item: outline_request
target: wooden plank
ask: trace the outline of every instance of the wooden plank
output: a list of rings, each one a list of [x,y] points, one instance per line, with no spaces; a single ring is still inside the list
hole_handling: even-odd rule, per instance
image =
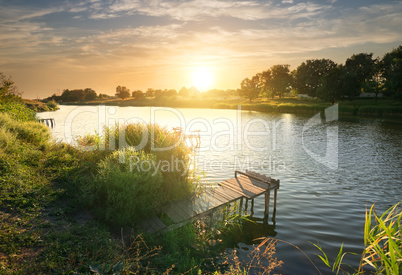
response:
[[[227,186],[231,186],[230,187],[235,190],[240,191],[244,194],[246,194],[246,192],[250,192],[254,194],[258,193],[262,190],[258,188],[244,183],[242,183],[237,179],[231,179],[229,180],[224,181],[220,184]]]
[[[263,192],[267,190],[267,188],[262,188],[258,186],[252,184],[250,180],[247,178],[241,177],[243,178],[233,178],[225,181],[237,187],[243,188],[252,192],[255,194],[263,193]]]
[[[238,177],[238,178],[241,182],[245,182],[245,183],[253,185],[263,189],[266,190],[271,187],[270,186],[270,185],[264,182],[253,179],[243,175],[241,176]]]
[[[193,205],[194,205],[194,210],[195,210],[197,214],[202,214],[200,213],[204,212],[208,211],[217,207],[222,204],[212,201],[208,201],[208,198],[205,194],[195,198]]]
[[[222,185],[218,188],[216,188],[216,192],[218,192],[224,194],[224,196],[229,196],[231,201],[239,199],[243,196],[243,194],[239,192],[225,186]]]
[[[251,178],[248,177],[244,175],[240,175],[242,176],[238,176],[238,179],[244,180],[244,179],[248,182],[261,188],[266,189],[271,189],[271,190],[279,187],[279,181],[274,179],[271,179],[271,183],[268,185],[267,183]]]
[[[166,212],[165,213],[172,219],[174,223],[177,223],[187,219],[193,216],[193,213],[191,203],[188,199],[183,199],[185,200],[176,201],[172,204],[171,208]]]
[[[227,203],[228,201],[227,199],[221,196],[218,193],[214,192],[210,191],[212,190],[207,190],[206,193],[209,197],[212,201],[213,200],[221,205]]]
[[[217,201],[221,202],[221,204],[224,204],[230,201],[231,200],[226,197],[222,196],[220,193],[209,190],[207,190],[207,195],[208,193],[211,197],[212,198],[216,200]]]
[[[214,194],[217,196],[218,196],[222,199],[220,200],[225,200],[225,204],[238,199],[238,197],[242,197],[237,193],[236,192],[237,196],[235,197],[231,196],[224,192],[224,188],[223,190],[221,186],[220,188],[216,190]],[[229,190],[231,191],[232,190],[228,189]]]
[[[167,207],[163,207],[163,212],[175,223],[187,218],[190,214],[191,217],[191,212],[189,213],[184,211],[180,205],[180,201],[176,201],[171,203]]]
[[[226,187],[236,192],[245,197],[250,198],[255,196],[256,195],[255,193],[251,191],[246,189],[247,188],[237,186],[225,181],[220,183],[221,185]]]

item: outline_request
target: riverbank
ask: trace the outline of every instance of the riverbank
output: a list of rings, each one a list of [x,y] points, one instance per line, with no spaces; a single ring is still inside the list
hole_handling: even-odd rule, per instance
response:
[[[299,99],[290,97],[281,99],[277,98],[269,100],[265,99],[261,99],[250,102],[237,97],[233,97],[224,99],[220,98],[197,97],[191,98],[173,97],[171,98],[156,99],[152,98],[132,99],[121,100],[123,99],[116,99],[100,101],[62,103],[66,105],[90,105],[125,106],[133,106],[140,107],[144,106],[180,108],[198,108],[221,109],[237,109],[240,104],[242,110],[277,113],[286,113],[305,114],[312,115],[322,111],[331,106],[333,104],[317,99]],[[402,118],[402,102],[389,99],[380,99],[376,101],[373,99],[358,99],[354,100],[344,100],[339,102],[339,113],[340,117],[367,117],[396,119],[398,120]]]
[[[54,101],[49,101],[46,103],[41,102],[36,100],[24,99],[22,99],[23,103],[30,109],[36,112],[54,111],[59,110],[58,104]]]

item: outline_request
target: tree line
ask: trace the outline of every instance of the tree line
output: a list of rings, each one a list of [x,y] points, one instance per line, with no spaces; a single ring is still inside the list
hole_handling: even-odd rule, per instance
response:
[[[157,89],[149,88],[144,92],[138,89],[131,91],[125,86],[119,86],[116,87],[115,96],[116,97],[124,100],[128,98],[139,100],[146,98],[153,98],[157,100],[161,100],[178,96],[183,97],[191,97],[198,96],[202,93],[194,87],[187,88],[183,87],[178,91],[174,89]],[[109,99],[114,97],[106,94],[97,94],[92,88],[87,88],[85,89],[72,89],[74,90],[64,89],[61,95],[54,94],[51,96],[42,100],[42,101],[47,102],[52,100],[60,103],[65,102],[87,102],[89,101]],[[232,95],[237,95],[237,91],[232,89],[224,90],[212,89],[202,94],[206,96],[221,97],[226,97]]]
[[[380,92],[387,96],[402,99],[402,46],[399,47],[384,55],[383,58],[373,58],[373,53],[363,53],[355,54],[346,60],[345,64],[338,64],[329,59],[313,59],[307,60],[299,65],[295,70],[290,71],[289,65],[275,65],[267,70],[257,74],[250,78],[245,78],[240,85],[239,94],[250,101],[259,97],[273,98],[276,96],[283,97],[285,93],[292,91],[297,94],[305,94],[311,97],[316,97],[333,103],[344,98],[352,99],[359,96],[362,93],[374,93],[376,97]]]

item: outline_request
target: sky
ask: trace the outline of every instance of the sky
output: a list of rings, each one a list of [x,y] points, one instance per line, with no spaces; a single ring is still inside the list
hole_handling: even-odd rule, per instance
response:
[[[237,89],[244,78],[250,77],[277,64],[289,64],[292,71],[305,60],[319,58],[328,58],[338,63],[342,63],[353,54],[371,52],[380,57],[402,44],[402,1],[380,0],[313,0],[309,1],[287,0],[239,0],[235,1],[213,0],[173,0],[169,1],[155,0],[34,0],[0,0],[0,71],[12,78],[24,98],[42,98],[55,94],[61,94],[64,89],[92,88],[98,93],[114,95],[117,85],[125,86],[131,90],[162,89],[179,89],[184,86],[190,88],[193,84],[203,91],[210,88],[225,89]]]

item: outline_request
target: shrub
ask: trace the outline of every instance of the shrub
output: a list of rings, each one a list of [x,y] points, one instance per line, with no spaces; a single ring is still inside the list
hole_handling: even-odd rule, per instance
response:
[[[98,166],[99,169],[94,181],[90,182],[84,187],[88,202],[95,211],[98,216],[107,222],[118,226],[131,224],[140,218],[153,213],[158,209],[163,196],[162,187],[162,174],[151,165],[156,162],[155,156],[142,151],[138,152],[131,149],[122,149],[113,153],[105,159],[101,161]],[[137,165],[141,162],[141,167]]]
[[[0,127],[4,127],[8,129],[8,131],[16,135],[19,140],[39,146],[46,144],[50,138],[50,133],[47,127],[35,121],[16,121],[16,119],[8,114],[5,113],[1,114],[0,112]]]
[[[50,110],[55,110],[59,109],[58,106],[58,104],[53,100],[51,100],[47,102],[46,105]]]
[[[4,103],[6,102],[1,102],[0,105],[0,113],[7,113],[12,117],[17,120],[22,121],[32,121],[36,119],[36,115],[35,111],[30,109],[26,107],[24,103],[20,102],[10,102]]]
[[[148,154],[152,154],[158,164],[160,164],[159,169],[163,179],[163,183],[162,187],[164,194],[161,202],[165,202],[183,197],[189,194],[193,189],[193,185],[188,176],[187,169],[189,165],[191,155],[191,149],[184,144],[180,135],[156,124],[151,124],[131,123],[133,124],[121,125],[117,124],[110,127],[105,127],[102,135],[98,134],[93,136],[89,135],[83,137],[78,140],[78,144],[87,146],[92,145],[99,150],[113,151],[126,148],[131,148]]]

